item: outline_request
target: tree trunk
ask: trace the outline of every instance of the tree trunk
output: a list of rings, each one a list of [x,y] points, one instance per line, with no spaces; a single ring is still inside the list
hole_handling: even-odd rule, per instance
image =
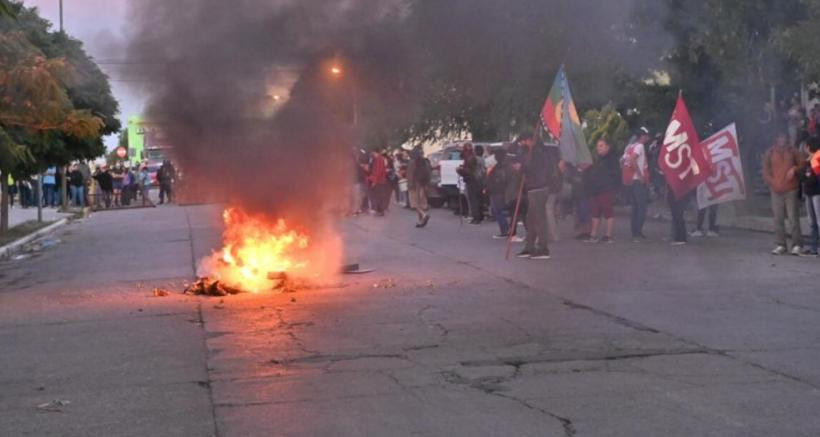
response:
[[[8,174],[4,172],[0,172],[0,236],[9,230],[9,197]]]

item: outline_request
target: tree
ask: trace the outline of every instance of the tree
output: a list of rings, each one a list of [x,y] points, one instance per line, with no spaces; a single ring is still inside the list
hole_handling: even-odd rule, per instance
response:
[[[99,156],[103,151],[101,135],[118,131],[120,123],[116,120],[117,104],[111,95],[107,79],[85,53],[79,42],[60,32],[51,32],[49,23],[38,16],[35,9],[23,8],[19,3],[9,3],[16,17],[0,16],[0,134],[0,172],[17,176],[26,176],[40,171],[50,165],[62,165],[72,160]],[[8,201],[3,199],[0,209],[0,232],[8,228]],[[2,192],[7,192],[6,178],[2,177]]]
[[[626,121],[622,115],[618,112],[612,104],[608,104],[600,109],[587,111],[584,115],[586,125],[584,129],[590,148],[594,150],[596,143],[601,139],[607,139],[615,151],[620,152],[625,147],[630,135],[629,129]]]

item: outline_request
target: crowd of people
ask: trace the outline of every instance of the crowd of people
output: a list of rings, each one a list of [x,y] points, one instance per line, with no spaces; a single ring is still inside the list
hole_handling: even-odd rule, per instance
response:
[[[678,199],[667,185],[657,162],[663,139],[660,135],[653,137],[647,129],[640,128],[620,154],[606,137],[597,141],[592,164],[572,165],[563,161],[558,147],[541,142],[531,133],[522,133],[516,140],[492,151],[486,156],[483,148],[466,143],[461,148],[462,163],[457,170],[464,187],[458,210],[471,224],[480,224],[490,215],[498,225],[498,233],[492,237],[526,243],[517,257],[537,260],[550,259],[549,244],[560,240],[557,224],[558,219],[571,215],[574,219],[575,238],[591,244],[615,242],[615,221],[614,206],[619,198],[630,206],[630,240],[637,243],[647,240],[644,231],[650,199],[665,200],[671,218],[670,241],[672,245],[686,245],[690,238],[719,237],[718,204],[698,210],[695,229],[688,233],[684,214],[693,202],[694,192]],[[817,132],[794,135],[785,128],[762,157],[762,175],[770,190],[775,233],[774,255],[816,256],[818,248],[818,220],[820,212],[820,136]],[[396,202],[416,211],[418,216],[417,227],[425,227],[429,221],[427,193],[433,169],[419,146],[407,153],[401,150],[394,155],[376,151],[367,154],[359,150],[356,158],[357,178],[351,211],[356,215],[370,210],[381,217],[389,209],[391,196],[395,192]],[[809,240],[805,245],[800,226],[801,197],[804,201],[811,232]],[[518,233],[518,223],[523,223],[526,231],[524,239]],[[406,182],[406,191],[398,189]]]
[[[150,193],[154,181],[147,164],[129,165],[122,160],[111,166],[105,164],[97,165],[81,161],[71,164],[65,173],[67,190],[66,197],[69,205],[75,207],[92,207],[96,209],[135,206],[154,206]],[[57,208],[62,206],[62,173],[55,167],[50,167],[42,174],[16,180],[8,176],[10,203],[12,207],[18,206],[23,209],[37,207],[37,201],[44,208]],[[176,170],[170,161],[165,161],[156,173],[156,182],[159,187],[159,203],[172,202],[177,175]],[[37,195],[40,183],[42,177],[42,194]]]

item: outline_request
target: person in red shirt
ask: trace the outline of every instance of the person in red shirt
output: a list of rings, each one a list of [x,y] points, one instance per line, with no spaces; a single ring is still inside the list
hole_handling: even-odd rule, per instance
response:
[[[377,216],[383,216],[385,208],[385,192],[388,188],[387,179],[387,165],[384,157],[377,149],[371,150],[371,157],[367,179],[369,190],[369,195],[371,206],[375,211]]]

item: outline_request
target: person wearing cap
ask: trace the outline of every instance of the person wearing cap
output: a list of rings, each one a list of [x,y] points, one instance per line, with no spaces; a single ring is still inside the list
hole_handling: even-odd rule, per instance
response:
[[[558,163],[553,160],[543,144],[535,139],[531,133],[523,133],[518,137],[518,142],[525,150],[522,161],[516,165],[516,169],[523,171],[524,187],[528,202],[528,211],[525,222],[526,234],[526,247],[516,257],[537,260],[550,260],[550,252],[548,246],[548,228],[546,210],[550,185],[554,178],[559,177],[558,168]]]
[[[649,131],[643,127],[637,131],[635,141],[627,146],[621,159],[622,179],[623,184],[628,187],[630,200],[632,204],[631,219],[631,231],[633,240],[637,242],[646,238],[643,233],[643,227],[645,222],[649,197],[649,173],[648,162],[645,147],[650,138]]]

